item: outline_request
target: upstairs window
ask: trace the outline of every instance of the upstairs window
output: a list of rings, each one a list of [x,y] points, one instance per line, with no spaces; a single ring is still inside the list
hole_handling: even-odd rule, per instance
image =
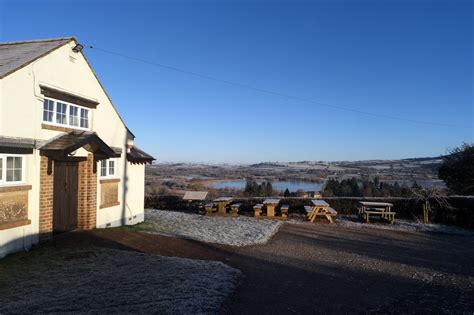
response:
[[[79,108],[76,106],[69,105],[69,124],[72,126],[79,126]]]
[[[54,114],[54,102],[51,100],[46,99],[44,100],[43,113],[43,121],[49,122],[53,122]]]
[[[15,155],[0,155],[0,184],[7,183],[19,183],[23,182],[24,178],[24,157]]]
[[[88,116],[89,110],[87,109],[81,108],[80,125],[80,127],[88,129],[89,127]]]
[[[56,102],[56,123],[61,124],[67,124],[67,120],[66,113],[67,105],[63,103],[60,102]]]
[[[101,160],[100,169],[100,176],[103,177],[114,177],[115,175],[115,159],[110,159],[106,160]]]
[[[77,105],[51,99],[45,99],[43,105],[43,121],[49,124],[69,126],[80,129],[89,129],[89,109],[87,109]]]

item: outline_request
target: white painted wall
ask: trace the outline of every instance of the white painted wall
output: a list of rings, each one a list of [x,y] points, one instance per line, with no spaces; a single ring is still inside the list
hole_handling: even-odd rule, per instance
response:
[[[96,100],[100,103],[96,109],[92,109],[90,115],[90,127],[110,146],[122,148],[122,156],[117,159],[116,176],[121,179],[119,191],[119,197],[124,190],[122,184],[126,182],[128,187],[126,195],[122,198],[120,206],[99,209],[100,201],[100,173],[98,173],[97,206],[97,227],[115,226],[121,224],[123,215],[133,220],[127,220],[127,225],[143,221],[144,173],[144,165],[130,166],[126,159],[127,130],[107,96],[81,53],[75,53],[71,50],[75,43],[71,42],[19,70],[0,80],[0,135],[10,137],[33,138],[39,141],[45,141],[61,134],[61,132],[42,129],[43,96],[40,92],[40,84]],[[26,184],[32,185],[33,189],[29,193],[29,217],[33,223],[29,226],[0,231],[0,257],[8,252],[22,249],[25,244],[30,245],[37,242],[37,236],[39,224],[39,171],[40,163],[39,154],[36,149],[34,155],[26,155],[27,161]],[[129,206],[132,212],[130,216]]]
[[[26,160],[25,166],[26,166],[25,176],[23,184],[32,186],[32,189],[28,191],[28,217],[31,221],[30,225],[13,228],[0,231],[0,258],[7,254],[18,250],[31,248],[31,245],[38,242],[39,218],[39,175],[40,157],[38,152],[36,149],[34,154],[24,156]]]

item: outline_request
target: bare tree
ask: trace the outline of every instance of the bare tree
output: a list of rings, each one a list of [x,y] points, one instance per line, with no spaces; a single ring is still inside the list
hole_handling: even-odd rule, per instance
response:
[[[444,209],[455,209],[449,203],[445,197],[440,191],[436,189],[418,188],[413,188],[412,191],[415,197],[422,202],[423,214],[423,224],[429,224],[429,215],[434,205],[438,205],[440,207]]]

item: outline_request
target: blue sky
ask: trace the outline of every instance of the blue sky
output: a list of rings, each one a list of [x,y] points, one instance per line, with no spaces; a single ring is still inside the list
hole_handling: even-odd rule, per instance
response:
[[[463,128],[438,126],[376,117],[267,94],[148,65],[91,49],[85,49],[85,53],[129,127],[137,136],[136,143],[162,161],[245,162],[270,161],[383,159],[440,155],[463,142],[473,142],[473,7],[471,1],[386,1],[382,0],[360,1],[130,1],[0,1],[0,40],[5,41],[58,37],[73,35],[82,43],[118,53],[276,92],[361,111],[416,120],[464,126]]]

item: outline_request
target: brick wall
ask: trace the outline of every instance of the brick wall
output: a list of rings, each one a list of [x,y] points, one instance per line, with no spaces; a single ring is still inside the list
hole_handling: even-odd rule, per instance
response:
[[[52,172],[49,176],[47,173],[48,165],[48,158],[43,156],[42,155],[40,162],[40,191],[39,214],[39,233],[40,241],[46,240],[51,238],[52,234],[53,224],[53,197],[54,175],[54,167],[52,168]]]
[[[78,162],[78,204],[77,208],[78,216],[78,229],[85,230],[96,228],[97,210],[97,174],[93,172],[93,155],[89,154],[86,161]],[[54,185],[54,164],[50,175],[47,174],[48,164],[48,157],[41,157],[40,166],[40,197],[39,224],[40,242],[51,238],[53,230],[53,207]]]
[[[97,210],[97,173],[93,173],[93,155],[89,153],[87,160],[79,163],[78,172],[78,228],[86,230],[96,228]]]

